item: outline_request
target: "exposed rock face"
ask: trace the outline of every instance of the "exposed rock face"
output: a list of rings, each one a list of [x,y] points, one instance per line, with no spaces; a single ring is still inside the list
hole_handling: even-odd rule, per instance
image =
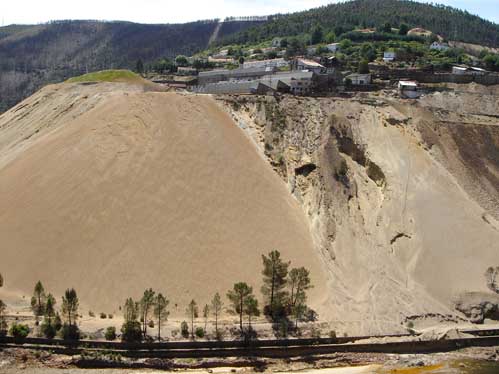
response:
[[[228,97],[221,99],[222,104],[231,111],[236,122],[248,133],[301,204],[309,219],[316,247],[329,268],[333,302],[329,303],[337,330],[364,333],[401,330],[404,316],[429,313],[453,314],[453,297],[464,291],[485,291],[484,270],[499,261],[499,230],[495,218],[499,210],[499,182],[496,178],[499,173],[499,128],[497,119],[489,113],[497,107],[497,91],[486,92],[494,98],[485,100],[482,114],[479,96],[475,91],[469,94],[468,100],[474,100],[473,114],[468,113],[471,104],[462,107],[464,112],[457,114],[460,105],[451,100],[466,101],[467,92],[448,94],[445,100],[437,99],[434,108],[432,97],[442,95],[438,92],[419,101],[404,101],[387,96],[361,94],[349,99],[333,98],[318,99],[289,97],[280,98]],[[450,117],[441,108],[447,101],[454,112]],[[456,116],[461,123],[453,123]]]
[[[499,320],[499,295],[490,293],[476,292],[468,292],[459,296],[455,303],[455,307],[469,318],[471,322],[480,324],[483,323],[486,318],[489,319]]]

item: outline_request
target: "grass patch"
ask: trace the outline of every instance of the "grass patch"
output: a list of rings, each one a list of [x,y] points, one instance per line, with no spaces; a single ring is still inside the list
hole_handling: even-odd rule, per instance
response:
[[[129,70],[106,70],[102,71],[96,72],[86,74],[76,77],[71,78],[66,81],[69,83],[94,82],[142,82],[143,80],[140,76]]]

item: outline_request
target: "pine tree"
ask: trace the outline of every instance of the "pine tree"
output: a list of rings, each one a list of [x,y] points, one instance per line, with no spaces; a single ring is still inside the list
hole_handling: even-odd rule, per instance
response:
[[[44,288],[41,282],[42,281],[38,281],[35,286],[33,295],[31,299],[31,306],[34,314],[37,320],[38,320],[38,318],[44,314],[46,301],[46,296]]]
[[[163,323],[167,320],[169,313],[168,309],[167,308],[169,304],[169,300],[164,297],[161,293],[158,293],[158,294],[155,299],[154,309],[154,313],[158,321],[158,341],[162,340],[161,339],[161,327]]]
[[[155,293],[151,288],[146,290],[145,290],[142,298],[140,302],[140,309],[142,324],[142,332],[145,339],[147,335],[148,320],[149,314],[149,313],[151,309],[153,306],[155,298]]]
[[[243,332],[243,317],[245,302],[247,301],[248,297],[252,296],[253,289],[244,282],[241,282],[234,284],[233,289],[227,292],[227,297],[231,303],[231,312],[235,314],[239,315],[239,322],[241,333]]]
[[[286,285],[286,279],[288,272],[289,262],[285,262],[281,259],[279,251],[271,251],[268,256],[262,255],[263,265],[264,267],[262,272],[263,278],[263,285],[261,289],[262,294],[266,297],[265,313],[274,319],[282,312],[282,309],[286,295],[285,287]]]
[[[63,316],[65,320],[69,326],[76,326],[76,322],[78,317],[78,312],[79,302],[76,291],[73,289],[67,289],[62,299],[62,310]]]
[[[245,300],[243,310],[244,308],[244,312],[248,317],[248,328],[250,332],[252,328],[251,323],[251,319],[254,315],[254,317],[258,317],[260,314],[259,306],[258,305],[258,301],[253,295],[249,295]]]
[[[195,300],[193,298],[189,304],[187,309],[186,311],[187,315],[191,322],[191,338],[194,339],[194,319],[198,317],[198,313],[199,313],[197,304]]]
[[[218,292],[214,295],[214,296],[211,302],[211,309],[213,314],[215,318],[215,328],[216,336],[219,337],[218,324],[218,319],[221,312],[222,311],[223,303],[220,296]]]
[[[207,324],[210,312],[210,306],[207,304],[206,304],[203,309],[203,312],[204,324],[205,322],[204,327],[205,333],[207,329]]]

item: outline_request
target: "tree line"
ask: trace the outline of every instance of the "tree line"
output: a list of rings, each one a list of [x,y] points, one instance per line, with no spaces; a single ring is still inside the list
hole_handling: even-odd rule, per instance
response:
[[[223,335],[219,325],[220,317],[224,310],[233,316],[237,316],[240,336],[246,339],[256,335],[252,322],[262,314],[271,322],[276,332],[285,335],[292,330],[298,330],[298,322],[305,319],[315,319],[316,315],[307,305],[307,291],[312,287],[309,270],[303,267],[290,269],[291,262],[283,260],[279,251],[272,251],[266,255],[262,255],[262,276],[263,284],[260,290],[263,297],[263,307],[261,307],[252,287],[245,282],[237,282],[225,293],[227,306],[219,292],[215,293],[209,303],[205,304],[201,309],[204,327],[195,325],[200,315],[200,307],[197,301],[192,299],[187,306],[185,313],[187,320],[181,323],[180,332],[183,337],[192,339],[205,337],[210,319],[214,327],[215,339],[222,339]],[[78,340],[81,336],[78,325],[79,311],[79,300],[75,289],[67,289],[62,297],[60,312],[56,308],[56,299],[52,294],[47,292],[40,281],[35,285],[31,302],[31,308],[42,335],[52,340],[56,335],[68,340]],[[121,340],[127,342],[138,342],[152,339],[148,333],[148,329],[157,327],[157,340],[161,341],[162,328],[167,321],[170,314],[170,300],[162,293],[149,288],[145,290],[140,299],[127,298],[122,308],[124,320],[121,329]],[[30,329],[25,325],[13,323],[8,333],[16,337],[26,337]],[[0,335],[7,334],[6,305],[0,299]],[[115,327],[109,327],[105,333],[106,340],[115,340],[117,336]],[[3,278],[0,273],[0,287],[4,285]]]

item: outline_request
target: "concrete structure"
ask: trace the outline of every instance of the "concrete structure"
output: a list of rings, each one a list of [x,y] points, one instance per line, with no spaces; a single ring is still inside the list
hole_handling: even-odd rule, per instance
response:
[[[430,49],[434,50],[445,51],[449,49],[450,49],[450,47],[447,43],[443,43],[436,41],[430,45]]]
[[[396,58],[396,52],[392,51],[385,51],[384,54],[383,61],[387,62],[391,62],[395,60]]]
[[[193,87],[193,91],[198,93],[215,94],[250,94],[261,95],[272,94],[276,91],[269,86],[261,82],[257,81],[240,81],[236,82],[224,82],[212,83],[202,86]]]
[[[331,52],[334,53],[338,51],[340,47],[340,44],[338,43],[332,43],[327,45],[326,44],[326,48]]]
[[[489,72],[485,70],[477,67],[459,66],[453,66],[452,69],[452,73],[458,75],[484,75],[488,73]]]
[[[243,69],[252,68],[268,68],[266,67],[275,68],[280,68],[287,67],[291,64],[283,58],[278,58],[276,59],[271,59],[256,61],[252,61],[244,62],[243,66],[242,67]]]
[[[345,80],[349,79],[350,80],[352,85],[367,85],[371,84],[372,79],[371,74],[360,74],[354,73],[356,74],[351,74],[345,77]]]
[[[259,68],[253,68],[241,69],[241,68],[230,70],[226,69],[222,69],[203,72],[200,72],[198,76],[198,81],[199,85],[204,85],[210,83],[214,83],[222,81],[246,81],[255,80],[264,76],[271,74],[277,70],[271,67],[261,67]]]
[[[321,74],[326,73],[327,69],[321,64],[312,60],[304,59],[297,59],[293,61],[292,65],[292,69],[295,70],[304,71],[308,71],[312,72],[316,74]]]

